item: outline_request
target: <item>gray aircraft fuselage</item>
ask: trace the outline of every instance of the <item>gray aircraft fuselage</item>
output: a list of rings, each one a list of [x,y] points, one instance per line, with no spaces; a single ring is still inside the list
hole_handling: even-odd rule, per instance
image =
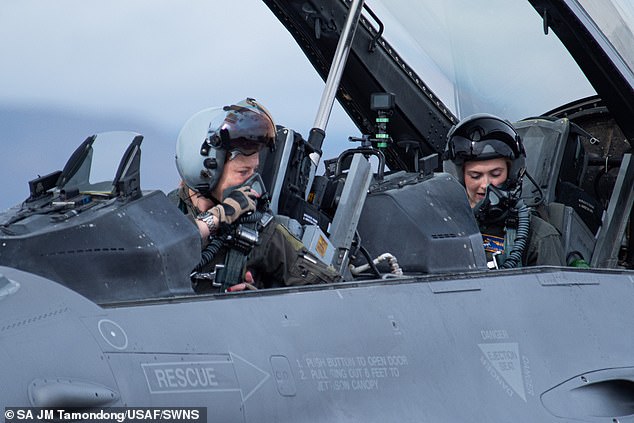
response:
[[[629,336],[634,282],[631,272],[538,268],[445,277],[428,277],[253,292],[234,295],[195,297],[101,307],[53,281],[9,268],[2,268],[0,373],[5,387],[0,394],[0,403],[9,406],[69,407],[73,406],[207,406],[208,421],[253,422],[518,421],[605,421],[634,413],[631,400],[634,383],[633,338]]]

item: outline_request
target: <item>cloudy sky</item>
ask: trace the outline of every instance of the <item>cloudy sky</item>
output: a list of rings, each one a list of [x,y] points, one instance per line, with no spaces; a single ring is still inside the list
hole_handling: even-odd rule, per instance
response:
[[[168,191],[179,182],[174,163],[174,144],[180,128],[189,117],[203,108],[225,105],[252,96],[268,107],[277,122],[307,136],[313,124],[324,84],[286,30],[260,0],[6,0],[0,1],[0,143],[2,150],[0,157],[0,211],[28,197],[28,180],[61,169],[74,148],[90,134],[114,130],[130,130],[143,134],[142,188]],[[544,37],[541,16],[524,0],[487,0],[486,5],[468,0],[420,2],[386,2],[382,6],[370,1],[384,20],[387,40],[398,40],[399,51],[451,110],[461,117],[478,112],[494,113],[513,121],[532,116],[595,93],[552,32]],[[349,146],[346,137],[360,135],[339,105],[335,104],[323,149],[328,159]],[[410,40],[401,26],[407,26],[415,36]]]
[[[27,180],[62,168],[68,156],[83,139],[93,133],[110,130],[132,130],[144,134],[142,183],[143,187],[168,190],[179,181],[173,161],[174,143],[180,127],[192,114],[206,107],[231,103],[249,96],[258,99],[270,109],[277,123],[290,127],[306,136],[313,124],[324,85],[285,29],[260,0],[223,1],[211,0],[125,0],[92,1],[80,0],[7,0],[0,2],[0,108],[0,141],[3,153],[0,157],[1,210],[23,200],[28,194]],[[334,144],[344,145],[348,135],[358,135],[357,130],[337,104],[328,127],[325,150],[338,151]]]

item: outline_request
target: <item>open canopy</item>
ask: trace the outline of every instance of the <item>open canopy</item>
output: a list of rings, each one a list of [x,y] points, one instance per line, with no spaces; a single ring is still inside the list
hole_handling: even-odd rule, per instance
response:
[[[411,144],[403,141],[418,141],[422,155],[443,151],[447,130],[458,119],[474,113],[488,112],[513,120],[544,114],[567,103],[598,94],[612,113],[628,138],[634,138],[634,125],[628,117],[634,115],[634,39],[632,32],[634,6],[623,0],[604,1],[496,0],[475,3],[466,0],[436,1],[398,1],[371,0],[366,2],[338,94],[339,101],[363,133],[373,134],[376,114],[370,107],[370,96],[372,92],[386,91],[396,94],[395,114],[390,123],[390,133],[395,142],[388,148],[387,163],[393,169],[413,169]],[[348,3],[341,0],[310,1],[264,0],[291,33],[321,76],[325,79],[348,11]]]

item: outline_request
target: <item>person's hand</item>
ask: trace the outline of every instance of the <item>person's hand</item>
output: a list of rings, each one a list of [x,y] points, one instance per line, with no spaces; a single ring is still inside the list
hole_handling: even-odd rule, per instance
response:
[[[245,281],[227,288],[227,292],[235,292],[247,290],[255,290],[257,289],[254,285],[255,282],[252,274],[249,270],[245,274]]]
[[[219,222],[224,223],[231,224],[237,220],[242,215],[251,211],[255,211],[256,207],[256,200],[259,195],[248,186],[244,186],[231,192],[222,202],[222,203],[210,209],[210,213],[217,217]]]

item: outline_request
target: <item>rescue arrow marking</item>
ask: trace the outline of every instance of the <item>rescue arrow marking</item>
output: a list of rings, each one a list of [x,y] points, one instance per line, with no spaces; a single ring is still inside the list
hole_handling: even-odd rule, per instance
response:
[[[270,377],[269,373],[258,367],[236,354],[229,352],[229,354],[234,365],[234,369],[236,373],[240,386],[244,386],[249,384],[248,382],[254,383],[251,379],[255,377],[257,383],[245,396],[241,388],[241,394],[243,403],[263,385]],[[243,365],[240,369],[235,365],[241,362],[249,366],[245,370]],[[254,369],[258,372],[254,375],[252,369]],[[257,378],[261,378],[259,382]]]
[[[209,392],[240,392],[243,404],[271,377],[269,373],[263,370],[236,354],[230,353],[227,355],[219,355],[214,359],[200,360],[184,362],[179,361],[140,363],[143,370],[150,394]]]

